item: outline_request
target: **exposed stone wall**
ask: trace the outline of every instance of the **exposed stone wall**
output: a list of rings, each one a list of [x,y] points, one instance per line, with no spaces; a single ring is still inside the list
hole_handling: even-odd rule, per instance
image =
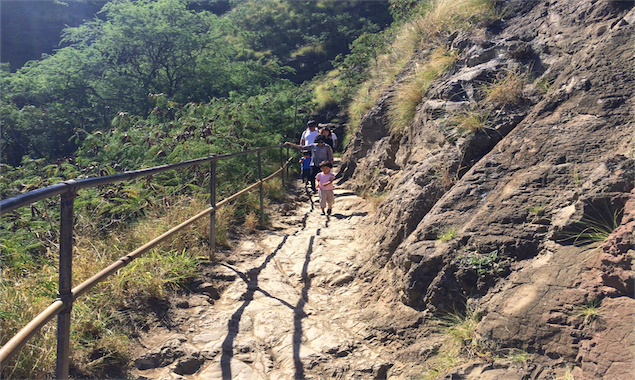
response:
[[[635,11],[631,2],[603,1],[509,1],[510,18],[473,33],[455,33],[446,43],[459,51],[459,62],[429,89],[408,132],[391,133],[386,122],[385,109],[392,92],[388,91],[366,116],[345,155],[340,178],[353,189],[388,192],[372,229],[379,242],[372,265],[382,264],[383,270],[369,279],[369,298],[398,299],[415,309],[448,310],[468,301],[488,313],[478,328],[483,341],[501,347],[523,346],[550,359],[562,358],[579,364],[577,378],[629,379],[633,369],[633,242],[631,205],[635,180],[634,139],[635,48],[633,42]],[[485,128],[472,134],[460,133],[449,124],[453,113],[484,102],[483,84],[492,83],[508,72],[523,72],[528,79],[520,102],[492,108]],[[574,244],[588,219],[616,216],[621,225],[603,247]],[[583,323],[575,310],[590,299],[602,299],[603,322],[593,325]],[[454,238],[443,242],[438,237],[449,228],[456,229]],[[544,93],[539,91],[533,77],[550,84]]]

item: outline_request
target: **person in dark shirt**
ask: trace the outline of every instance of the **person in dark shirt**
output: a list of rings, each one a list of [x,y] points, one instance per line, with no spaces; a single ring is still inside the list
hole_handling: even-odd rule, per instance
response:
[[[326,161],[331,163],[331,166],[334,162],[332,148],[328,145],[326,145],[324,136],[320,135],[316,137],[315,143],[308,145],[299,145],[289,142],[284,143],[298,149],[311,151],[311,158],[312,177],[314,178],[320,171],[319,163]]]
[[[324,127],[320,132],[320,135],[325,137],[325,144],[329,145],[334,152],[334,143],[335,143],[332,137],[332,134],[329,128],[328,127]]]
[[[300,160],[301,166],[301,174],[302,182],[305,183],[310,180],[312,192],[315,193],[316,191],[315,182],[315,178],[313,175],[311,152],[307,150],[302,150],[303,156]]]

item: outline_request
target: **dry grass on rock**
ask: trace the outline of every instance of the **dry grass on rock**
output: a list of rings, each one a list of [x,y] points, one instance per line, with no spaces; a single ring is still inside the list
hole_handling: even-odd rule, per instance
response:
[[[435,49],[436,54],[432,54],[429,62],[424,62],[414,69],[414,73],[397,89],[397,94],[391,106],[391,112],[394,119],[394,127],[401,128],[411,120],[414,111],[431,82],[441,73],[447,69],[446,65],[451,65],[456,58],[453,54],[443,50],[441,38],[459,30],[472,30],[481,22],[494,20],[501,16],[491,0],[437,0],[429,2],[422,2],[422,16],[403,24],[393,32],[388,52],[376,59],[377,64],[372,67],[369,80],[362,84],[349,106],[348,110],[352,126],[357,126],[366,112],[373,106],[381,94],[389,88],[400,73],[405,69],[408,62],[424,45]]]
[[[523,89],[526,81],[523,75],[518,71],[513,71],[511,70],[506,72],[505,76],[498,79],[493,83],[482,88],[486,94],[484,101],[486,103],[495,106],[504,106],[519,103],[523,101]]]
[[[416,108],[421,102],[425,93],[433,82],[442,74],[448,70],[454,63],[458,57],[456,52],[447,50],[445,47],[437,47],[430,55],[426,62],[415,67],[414,73],[397,87],[395,95],[391,98],[389,112],[391,127],[394,130],[402,130],[408,127],[414,118],[416,112]]]

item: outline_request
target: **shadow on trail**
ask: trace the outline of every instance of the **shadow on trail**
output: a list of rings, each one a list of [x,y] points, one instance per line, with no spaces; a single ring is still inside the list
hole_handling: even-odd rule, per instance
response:
[[[256,290],[267,297],[278,301],[289,308],[294,310],[294,306],[287,302],[279,298],[272,295],[268,292],[260,288],[256,285],[253,290],[252,297]],[[231,270],[237,274],[248,286],[248,292],[244,293],[243,297],[249,292],[250,288],[250,281],[249,276],[239,271],[233,267],[226,264],[219,264]],[[253,297],[249,300],[249,301],[253,300]],[[252,271],[248,272],[249,273]]]
[[[303,287],[301,292],[301,296],[294,310],[294,324],[293,347],[293,352],[295,371],[294,378],[297,380],[305,379],[303,365],[301,361],[300,352],[303,331],[302,326],[302,319],[307,316],[304,311],[304,307],[309,300],[307,295],[311,285],[311,279],[308,273],[308,267],[313,249],[315,237],[320,235],[320,229],[317,229],[315,236],[311,236],[309,242],[301,275],[303,282]]]
[[[336,198],[348,196],[354,196],[358,195],[354,192],[350,191],[346,191],[346,192],[339,193],[335,193],[334,196]]]
[[[354,213],[346,215],[338,213],[335,213],[331,215],[333,217],[339,220],[344,219],[351,219],[349,218],[360,216],[358,217],[363,217],[369,214],[367,213],[369,212],[354,212]]]
[[[266,267],[273,258],[281,249],[289,237],[285,235],[283,239],[273,252],[268,255],[262,264],[258,267],[250,269],[246,274],[238,271],[228,265],[222,265],[237,273],[247,284],[247,290],[243,295],[244,302],[232,316],[228,322],[228,334],[222,344],[222,354],[220,362],[221,366],[223,380],[232,380],[231,365],[231,360],[233,356],[233,349],[234,341],[238,334],[239,330],[239,324],[246,307],[252,302],[255,291],[259,291],[266,295],[279,301],[289,308],[293,308],[293,306],[286,302],[277,298],[271,296],[267,293],[258,288],[258,276],[262,270]]]
[[[223,380],[232,380],[231,364],[234,342],[239,332],[239,326],[243,313],[254,297],[255,292],[257,291],[269,298],[275,299],[293,311],[294,315],[293,354],[295,370],[294,379],[299,380],[305,378],[303,366],[300,355],[300,350],[303,332],[302,321],[308,315],[304,312],[304,308],[308,301],[308,292],[311,286],[311,279],[308,272],[308,268],[313,250],[315,237],[320,235],[321,230],[317,229],[315,236],[311,236],[309,242],[301,275],[303,286],[300,299],[295,307],[289,303],[259,288],[258,281],[258,276],[261,272],[282,248],[288,239],[286,235],[273,252],[269,254],[263,263],[258,267],[250,269],[247,273],[243,273],[229,265],[221,264],[236,273],[247,285],[247,291],[242,295],[243,303],[231,317],[228,323],[228,334],[222,344],[222,354],[220,362]]]
[[[321,215],[324,219],[325,220],[324,225],[325,229],[329,227],[329,222],[331,221],[331,217],[332,217],[338,220],[347,219],[358,216],[365,216],[369,213],[365,212],[357,212],[347,215],[337,213],[330,215]]]

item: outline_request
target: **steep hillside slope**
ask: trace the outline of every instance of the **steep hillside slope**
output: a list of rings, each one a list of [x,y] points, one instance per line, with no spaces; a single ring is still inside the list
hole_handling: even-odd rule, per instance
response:
[[[102,1],[74,1],[66,3],[50,1],[32,1],[28,2],[16,1],[3,1],[0,5],[0,60],[4,63],[10,63],[11,70],[15,71],[24,65],[27,61],[41,59],[42,54],[52,54],[59,46],[62,30],[67,26],[79,26],[83,21],[93,19],[106,2]]]
[[[633,98],[635,87],[633,31],[635,24],[635,10],[630,2],[592,0],[575,2],[535,1],[508,1],[506,19],[471,32],[454,32],[444,42],[459,55],[457,62],[428,89],[408,130],[389,128],[389,103],[400,82],[393,83],[366,115],[346,151],[339,174],[340,182],[355,190],[386,195],[369,230],[378,242],[362,275],[369,284],[367,300],[400,301],[416,309],[438,312],[468,305],[485,314],[477,329],[480,345],[493,353],[515,346],[537,354],[549,365],[569,363],[576,379],[630,379],[633,375],[635,314],[633,260],[635,213],[635,180]],[[514,378],[509,371],[486,364],[456,369],[457,378]],[[406,66],[405,72],[427,60],[433,51],[424,47]]]

